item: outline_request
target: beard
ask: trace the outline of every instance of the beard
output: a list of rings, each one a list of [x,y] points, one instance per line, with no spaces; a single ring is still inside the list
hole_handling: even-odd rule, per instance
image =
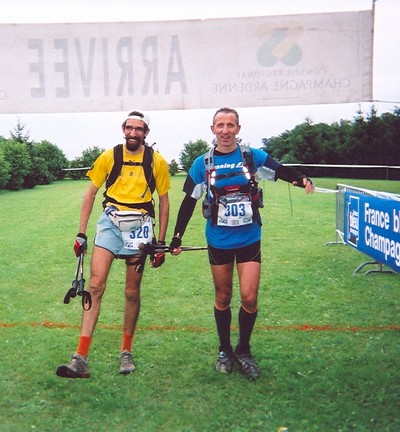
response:
[[[126,148],[130,151],[134,151],[138,150],[138,149],[142,143],[142,140],[138,139],[136,141],[132,141],[128,139],[126,139]]]

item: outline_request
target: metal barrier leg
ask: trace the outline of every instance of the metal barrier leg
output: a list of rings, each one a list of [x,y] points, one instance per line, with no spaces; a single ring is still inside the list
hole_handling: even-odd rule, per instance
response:
[[[383,264],[381,263],[379,263],[379,268],[377,269],[373,269],[366,272],[365,275],[367,275],[371,273],[382,273],[397,274],[394,270],[390,269],[385,270],[384,268],[383,270]]]
[[[325,243],[326,246],[335,245],[337,244],[346,245],[345,240],[344,242],[343,234],[340,230],[336,229],[336,241],[332,242],[329,242]],[[340,237],[340,241],[339,239]]]
[[[359,266],[357,268],[354,272],[354,274],[358,273],[361,269],[368,265],[377,265],[378,267],[378,269],[373,269],[369,270],[364,274],[367,275],[371,273],[384,273],[397,274],[395,271],[390,269],[386,270],[383,268],[383,264],[377,261],[367,261],[369,262],[365,262]]]

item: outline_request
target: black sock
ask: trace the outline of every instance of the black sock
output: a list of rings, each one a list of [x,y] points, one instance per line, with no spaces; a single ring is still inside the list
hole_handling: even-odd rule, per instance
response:
[[[217,330],[220,342],[219,351],[229,352],[228,353],[232,351],[232,348],[230,340],[231,313],[230,307],[224,310],[219,310],[214,305],[214,315],[216,323]]]
[[[250,340],[251,336],[257,316],[258,311],[253,313],[249,313],[243,309],[242,305],[239,310],[239,317],[238,315],[239,323],[239,341],[236,350],[242,353],[250,353]]]

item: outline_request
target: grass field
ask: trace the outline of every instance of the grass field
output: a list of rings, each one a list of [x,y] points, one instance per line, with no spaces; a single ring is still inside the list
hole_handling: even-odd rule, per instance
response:
[[[236,432],[261,431],[269,432],[400,431],[400,380],[399,365],[400,343],[400,287],[398,274],[352,274],[367,257],[344,245],[325,246],[335,239],[335,195],[319,193],[307,197],[299,188],[291,188],[291,208],[287,183],[264,183],[265,207],[262,211],[264,223],[262,280],[259,299],[259,314],[252,340],[253,352],[263,372],[258,382],[249,382],[237,372],[227,376],[214,372],[218,346],[213,315],[213,291],[206,251],[186,252],[177,257],[168,256],[166,264],[158,269],[146,268],[142,291],[142,309],[134,345],[137,372],[128,376],[118,375],[118,359],[122,336],[124,265],[122,261],[114,262],[90,356],[91,379],[87,380],[64,380],[55,375],[56,366],[67,361],[77,345],[81,312],[80,299],[73,299],[69,305],[63,304],[64,295],[71,286],[76,264],[72,247],[78,227],[81,198],[89,182],[68,180],[19,192],[1,191],[0,294],[0,377],[0,432],[113,432],[184,432],[229,430]],[[333,189],[340,183],[400,193],[400,182],[317,179],[317,186]],[[199,205],[184,237],[184,245],[204,246],[203,222]],[[182,195],[183,176],[172,177],[170,238]],[[92,240],[101,205],[100,195],[87,233]],[[239,305],[236,283],[233,307],[233,336],[237,336],[236,313]]]

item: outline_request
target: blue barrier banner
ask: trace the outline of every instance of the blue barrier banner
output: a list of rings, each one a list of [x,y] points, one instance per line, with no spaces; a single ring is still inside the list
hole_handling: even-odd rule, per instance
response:
[[[400,272],[400,201],[387,198],[376,197],[358,193],[353,191],[349,192],[345,191],[344,222],[344,239],[345,243],[355,248],[361,252],[371,257],[380,263],[388,266],[397,272]]]

